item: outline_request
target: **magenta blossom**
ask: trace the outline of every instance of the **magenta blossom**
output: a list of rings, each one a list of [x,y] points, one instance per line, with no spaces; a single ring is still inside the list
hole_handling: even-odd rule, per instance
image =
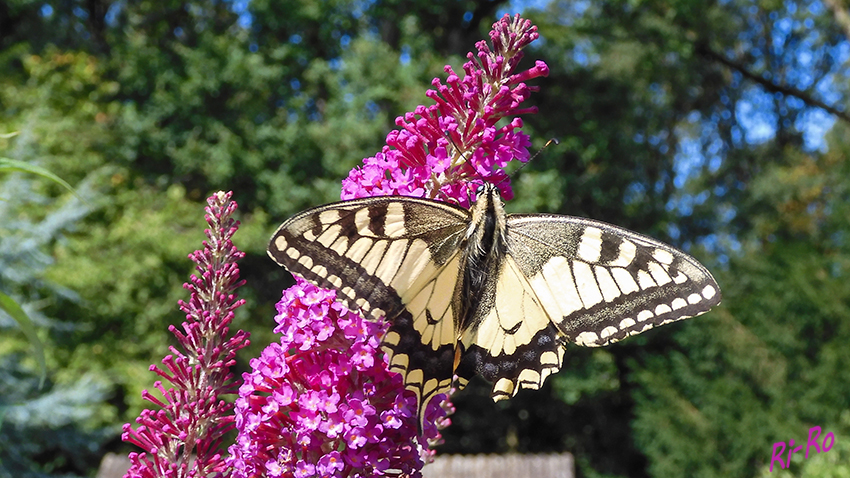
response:
[[[462,79],[448,66],[444,67],[448,76],[444,84],[436,77],[432,83],[436,89],[425,92],[437,104],[416,107],[414,111],[396,119],[396,124],[402,128],[388,134],[385,148],[374,157],[365,158],[361,167],[355,168],[343,182],[342,199],[382,195],[401,195],[433,198],[450,201],[469,207],[470,200],[467,183],[474,180],[491,182],[499,186],[503,198],[510,199],[513,194],[503,168],[511,160],[528,161],[529,137],[521,132],[522,120],[515,116],[537,112],[536,107],[520,108],[521,104],[537,89],[527,86],[524,81],[548,74],[548,65],[538,60],[532,69],[514,74],[514,70],[523,56],[521,49],[539,37],[536,27],[518,15],[512,18],[507,15],[494,24],[490,35],[492,48],[483,41],[476,44],[477,54],[469,53]],[[497,126],[501,119],[514,117],[504,126]]]
[[[253,372],[245,374],[236,407],[239,438],[231,450],[235,476],[301,477],[306,476],[355,477],[395,475],[421,476],[419,469],[434,453],[428,448],[440,438],[438,427],[448,425],[447,414],[453,409],[441,394],[424,407],[421,435],[415,395],[404,389],[401,376],[387,370],[387,358],[380,350],[380,341],[389,325],[363,319],[334,300],[336,292],[321,290],[298,278],[295,286],[285,291],[277,306],[280,343],[271,345],[251,364]],[[390,133],[383,151],[353,170],[343,182],[342,199],[393,194],[435,198],[469,205],[469,181],[489,181],[497,184],[506,198],[511,196],[510,184],[502,168],[511,160],[527,161],[529,143],[517,114],[534,113],[537,109],[520,107],[533,90],[522,82],[549,73],[542,61],[526,72],[513,73],[522,55],[521,49],[538,37],[535,26],[519,17],[504,16],[491,31],[492,49],[484,42],[477,43],[478,54],[469,54],[462,79],[448,66],[445,85],[436,78],[427,96],[437,104],[419,107],[395,121],[401,129]]]
[[[270,344],[250,364],[252,371],[244,374],[235,409],[221,398],[238,386],[229,373],[236,351],[247,345],[247,333],[228,334],[234,310],[243,303],[234,293],[240,284],[236,262],[242,255],[230,241],[239,224],[231,217],[236,207],[228,193],[218,193],[209,198],[207,239],[202,250],[190,255],[201,275],[191,277],[189,303],[179,303],[187,318],[181,329],[171,328],[181,346],[163,360],[164,368],[151,367],[164,381],[153,384],[161,398],[145,391],[144,397],[159,408],[142,412],[136,429],[126,424],[122,438],[142,448],[144,453],[131,453],[128,477],[234,476],[239,477],[328,477],[421,476],[420,468],[434,456],[431,447],[440,440],[439,429],[448,425],[452,406],[443,394],[435,396],[419,416],[415,393],[404,389],[402,377],[390,371],[379,344],[389,324],[366,320],[337,302],[335,292],[320,289],[300,279],[284,293],[277,306],[278,342]],[[479,41],[460,75],[447,66],[445,82],[435,79],[426,95],[435,102],[396,119],[399,130],[388,133],[386,146],[376,156],[368,158],[343,181],[342,199],[393,194],[433,198],[469,206],[471,183],[486,181],[497,185],[507,200],[513,195],[503,167],[511,160],[527,161],[529,141],[518,115],[536,112],[536,108],[521,106],[534,89],[523,82],[549,73],[546,65],[539,61],[529,70],[515,72],[524,48],[538,37],[536,27],[518,16],[505,16],[493,25],[490,45]],[[220,454],[221,437],[235,426],[239,433],[227,459]]]
[[[286,291],[277,306],[276,330],[281,336],[280,343],[270,344],[258,358],[251,361],[252,372],[245,375],[236,407],[237,427],[240,431],[237,443],[230,448],[235,476],[297,477],[301,476],[362,477],[392,474],[416,475],[429,454],[426,446],[440,436],[433,420],[425,425],[422,436],[418,436],[415,398],[411,392],[403,393],[402,376],[388,371],[386,360],[379,351],[380,339],[388,325],[367,320],[349,311],[335,299],[335,292],[324,290],[298,279],[297,284]],[[436,418],[446,413],[434,402],[437,412],[429,410]],[[300,346],[305,342],[312,344],[307,350]]]
[[[159,410],[144,410],[136,422],[140,425],[134,430],[130,424],[125,424],[122,439],[143,448],[144,453],[130,453],[131,466],[125,477],[153,477],[214,476],[227,474],[224,457],[220,453],[221,437],[233,428],[232,405],[222,400],[223,396],[234,393],[237,385],[229,369],[235,362],[236,351],[248,345],[248,334],[241,330],[229,337],[229,326],[236,308],[245,302],[236,298],[235,291],[244,281],[239,281],[239,271],[236,261],[245,256],[230,242],[240,223],[231,217],[238,205],[230,200],[231,193],[219,192],[208,198],[206,240],[203,249],[188,256],[196,263],[200,276],[192,275],[190,283],[183,285],[190,293],[190,302],[180,301],[180,309],[187,314],[181,331],[172,325],[168,328],[177,338],[180,348],[171,347],[172,354],[162,360],[166,370],[151,365],[152,370],[168,384],[158,381],[154,385],[161,398],[145,390],[142,397],[157,406]]]

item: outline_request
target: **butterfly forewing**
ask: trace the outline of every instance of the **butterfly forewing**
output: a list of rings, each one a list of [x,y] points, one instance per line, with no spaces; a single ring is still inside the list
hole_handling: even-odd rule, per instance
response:
[[[513,256],[546,311],[559,330],[569,341],[586,346],[606,345],[662,324],[699,315],[720,302],[720,290],[710,273],[692,257],[670,246],[650,238],[603,222],[565,216],[545,215],[510,215],[507,220],[508,253]]]

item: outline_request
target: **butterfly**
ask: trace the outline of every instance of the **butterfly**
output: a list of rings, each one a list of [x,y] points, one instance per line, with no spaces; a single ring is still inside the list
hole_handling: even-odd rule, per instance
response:
[[[596,220],[549,214],[505,214],[497,187],[487,182],[478,189],[476,203],[469,209],[445,202],[402,196],[371,197],[333,203],[306,210],[286,220],[272,236],[267,253],[279,264],[317,286],[336,290],[338,300],[370,319],[391,321],[381,347],[389,354],[389,368],[403,375],[406,388],[416,393],[421,421],[423,409],[434,395],[465,386],[476,373],[493,383],[491,395],[495,401],[513,396],[521,388],[538,389],[547,377],[561,368],[567,342],[585,346],[603,346],[663,324],[702,314],[721,301],[720,289],[708,270],[687,253],[643,235]]]

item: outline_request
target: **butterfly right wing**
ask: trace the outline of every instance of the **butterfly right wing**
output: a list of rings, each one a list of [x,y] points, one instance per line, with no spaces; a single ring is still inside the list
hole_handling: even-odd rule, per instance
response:
[[[541,214],[507,216],[507,249],[498,274],[482,289],[484,307],[472,321],[474,327],[464,332],[461,341],[466,350],[457,373],[463,377],[478,373],[494,383],[491,395],[496,400],[510,397],[521,388],[540,388],[547,376],[561,368],[565,344],[571,342],[586,346],[602,346],[666,323],[699,315],[720,302],[720,289],[710,273],[692,257],[677,249],[648,237],[607,223],[574,217]]]
[[[390,356],[390,369],[403,375],[406,387],[416,393],[421,412],[432,396],[447,391],[452,385],[453,365],[457,336],[454,299],[458,281],[460,254],[459,247],[470,220],[469,211],[446,203],[403,197],[376,197],[334,203],[304,211],[284,222],[273,236],[268,248],[269,255],[278,263],[317,286],[337,290],[339,300],[352,310],[360,310],[366,317],[378,320],[389,318],[391,325],[384,338],[383,348]]]

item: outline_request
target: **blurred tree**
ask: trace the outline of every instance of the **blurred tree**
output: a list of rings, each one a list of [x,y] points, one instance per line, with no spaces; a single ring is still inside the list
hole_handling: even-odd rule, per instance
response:
[[[727,269],[718,274],[720,282],[733,285],[725,290],[726,307],[708,319],[677,333],[671,349],[662,355],[639,354],[632,366],[638,386],[635,431],[642,450],[652,457],[650,469],[655,477],[687,470],[694,476],[752,476],[770,461],[773,442],[792,440],[804,444],[810,427],[819,426],[840,436],[847,436],[849,423],[842,416],[850,406],[850,357],[846,345],[850,338],[850,295],[846,286],[850,265],[850,249],[846,241],[850,211],[849,125],[839,123],[831,134],[828,153],[814,155],[789,152],[784,161],[767,165],[751,183],[747,204],[741,205],[754,226],[749,233],[740,235],[742,253],[732,258]],[[794,459],[792,470],[801,465]]]

